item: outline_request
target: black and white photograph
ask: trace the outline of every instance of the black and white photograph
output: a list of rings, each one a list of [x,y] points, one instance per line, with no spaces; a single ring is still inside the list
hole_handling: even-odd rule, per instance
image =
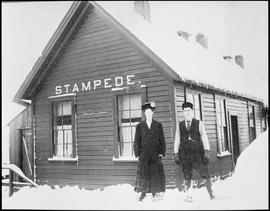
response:
[[[2,1],[2,197],[2,209],[79,210],[246,210],[269,209],[269,163],[268,136],[269,132],[268,31],[268,1]]]

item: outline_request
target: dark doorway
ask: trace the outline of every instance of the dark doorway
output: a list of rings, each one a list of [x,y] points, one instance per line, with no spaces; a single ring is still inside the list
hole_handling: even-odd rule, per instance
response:
[[[238,125],[238,120],[237,116],[235,116],[231,115],[231,129],[232,137],[233,157],[233,161],[235,165],[237,161],[237,157],[238,158],[240,154],[239,140]]]

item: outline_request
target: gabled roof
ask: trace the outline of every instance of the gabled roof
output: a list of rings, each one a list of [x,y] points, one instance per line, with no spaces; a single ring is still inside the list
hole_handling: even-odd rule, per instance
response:
[[[59,52],[63,47],[64,43],[70,34],[71,30],[76,22],[81,16],[79,15],[85,10],[85,6],[87,2],[81,1],[80,2],[74,1],[70,8],[64,17],[60,24],[47,44],[41,55],[36,62],[33,67],[30,73],[29,73],[13,99],[14,102],[24,105],[28,104],[22,99],[30,100],[32,95],[35,90],[39,88],[38,86],[42,80],[51,64],[55,61],[56,57]]]
[[[123,33],[166,72],[169,78],[179,81],[184,81],[208,88],[215,89],[222,91],[257,100],[262,100],[258,97],[258,93],[251,85],[255,79],[256,87],[260,83],[257,76],[245,70],[241,69],[238,65],[229,63],[221,58],[218,58],[209,51],[204,49],[196,43],[190,43],[179,37],[175,31],[163,30],[157,25],[145,21],[142,17],[135,13],[133,6],[133,2],[114,2],[83,2],[77,2],[75,1],[52,37],[30,73],[15,96],[14,101],[20,103],[22,99],[30,99],[32,95],[47,72],[48,68],[58,51],[63,46],[63,42],[69,33],[77,19],[81,18],[80,14],[88,8],[92,6],[111,22],[119,30]],[[124,9],[118,10],[122,7]]]

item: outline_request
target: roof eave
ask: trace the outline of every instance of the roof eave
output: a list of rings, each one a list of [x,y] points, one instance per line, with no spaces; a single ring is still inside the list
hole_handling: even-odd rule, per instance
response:
[[[30,100],[31,96],[29,94],[29,89],[34,85],[36,81],[32,79],[34,79],[38,73],[40,73],[42,67],[48,56],[54,49],[56,42],[63,36],[63,32],[66,27],[73,16],[80,6],[83,1],[74,1],[58,27],[44,49],[41,56],[38,59],[34,65],[30,73],[29,73],[24,81],[15,95],[13,99],[13,102],[18,103],[25,106],[25,102],[21,100],[24,99]]]

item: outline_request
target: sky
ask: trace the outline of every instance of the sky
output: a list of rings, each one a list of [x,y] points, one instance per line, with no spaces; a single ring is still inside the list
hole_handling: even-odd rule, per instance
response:
[[[142,202],[138,202],[139,193],[134,192],[133,187],[129,184],[120,184],[106,187],[101,191],[100,189],[90,190],[81,189],[77,186],[65,186],[61,188],[57,186],[53,189],[46,185],[42,185],[36,188],[25,187],[8,198],[8,187],[2,189],[2,208],[7,209],[35,209],[88,210],[96,210],[100,209],[117,210],[187,210],[246,210],[269,209],[269,203],[268,199],[269,191],[268,181],[269,177],[268,164],[269,160],[268,143],[268,129],[255,139],[240,156],[238,159],[234,173],[223,181],[218,178],[213,178],[213,189],[216,199],[211,201],[204,186],[199,189],[191,189],[191,194],[193,198],[193,202],[184,202],[185,194],[177,189],[166,189],[165,193],[160,196],[159,200],[153,201],[150,193],[146,197]]]
[[[240,54],[244,56],[245,67],[250,71],[256,71],[265,81],[267,91],[268,81],[268,6],[267,1],[263,2],[257,1],[250,2],[240,1],[234,2],[230,1],[216,2],[198,2],[194,1],[188,2],[167,2],[150,2],[152,22],[160,23],[166,31],[166,27],[178,30],[184,29],[193,32],[203,32],[208,38],[208,47],[219,56],[230,55],[234,56]],[[2,3],[2,131],[3,143],[6,147],[7,134],[7,123],[13,119],[24,107],[11,101],[40,55],[73,2],[67,1],[61,1],[59,2],[30,2]],[[1,150],[4,157],[8,154],[5,146]]]

